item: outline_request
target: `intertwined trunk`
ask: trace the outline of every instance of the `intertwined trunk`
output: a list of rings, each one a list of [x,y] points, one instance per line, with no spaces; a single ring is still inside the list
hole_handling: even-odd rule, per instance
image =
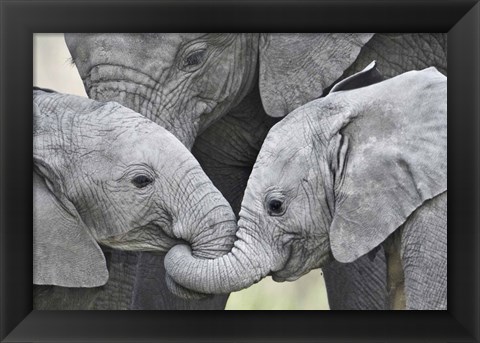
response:
[[[231,251],[227,254],[215,259],[203,259],[194,257],[190,248],[186,245],[177,245],[170,250],[165,259],[165,265],[167,272],[175,282],[189,289],[193,289],[201,293],[214,294],[221,294],[239,290],[246,288],[262,279],[279,266],[276,265],[279,260],[274,255],[262,239],[252,234],[253,230],[245,226],[245,219],[239,219],[239,229],[236,235],[236,240]]]

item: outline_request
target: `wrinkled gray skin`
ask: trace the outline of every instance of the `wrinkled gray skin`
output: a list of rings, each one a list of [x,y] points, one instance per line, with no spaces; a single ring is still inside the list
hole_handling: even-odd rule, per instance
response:
[[[433,65],[446,72],[446,34],[364,34],[360,35],[338,34],[247,34],[66,34],[66,41],[90,97],[101,100],[114,100],[146,116],[169,130],[190,148],[206,173],[238,213],[248,178],[266,133],[280,118],[298,107],[325,94],[336,81],[357,72],[373,59],[378,61],[379,69],[385,76],[393,76],[407,70]],[[366,258],[347,265],[333,264],[324,270],[331,309],[383,309],[386,305],[385,258],[381,248],[372,261]],[[142,281],[137,277],[138,293],[133,308],[162,308],[163,304],[157,303],[150,293],[158,293],[154,281],[142,288]],[[144,269],[151,269],[150,278],[165,274],[160,261]],[[124,259],[138,263],[132,252]]]
[[[90,308],[100,309],[110,307],[110,287],[132,288],[134,294],[135,285],[118,278],[119,273],[130,272],[114,255],[109,260],[110,279],[106,260],[100,245],[116,249],[164,253],[178,242],[189,242],[206,259],[228,252],[234,241],[227,238],[215,239],[214,231],[229,232],[233,236],[237,228],[235,216],[229,204],[204,173],[195,158],[171,133],[139,114],[116,103],[103,103],[80,97],[36,89],[33,92],[34,116],[34,170],[33,174],[34,194],[34,270],[33,283],[37,285],[35,289],[35,309],[81,308],[86,304],[79,304],[76,295],[83,293]],[[218,300],[207,299],[196,305],[206,308],[218,306]],[[62,286],[57,289],[71,291],[52,295],[53,286]],[[130,305],[120,303],[118,307]]]
[[[333,258],[343,263],[351,263],[384,243],[387,253],[391,308],[424,309],[446,309],[447,272],[446,268],[447,192],[447,79],[433,67],[419,71],[408,72],[394,78],[352,90],[346,81],[336,86],[329,95],[299,108],[273,127],[265,140],[250,177],[242,204],[236,242],[232,252],[215,260],[199,259],[191,256],[188,245],[174,246],[165,257],[166,269],[175,281],[188,288],[207,293],[225,293],[248,287],[270,273],[276,281],[292,281],[313,269],[326,266]],[[403,278],[406,303],[402,305]],[[348,80],[365,77],[364,72]],[[395,253],[401,255],[398,262]]]

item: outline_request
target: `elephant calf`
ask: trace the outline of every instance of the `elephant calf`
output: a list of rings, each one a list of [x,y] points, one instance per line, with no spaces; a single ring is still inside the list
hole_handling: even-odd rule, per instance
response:
[[[104,285],[109,278],[105,257],[98,243],[115,249],[165,252],[180,240],[189,242],[199,252],[198,257],[209,258],[216,257],[231,250],[236,229],[236,218],[230,206],[204,173],[195,158],[172,134],[143,116],[114,102],[103,103],[84,98],[34,88],[33,94],[34,134],[34,169],[33,174],[34,196],[34,284],[70,287],[96,287]],[[121,294],[128,286],[120,284],[116,291]]]
[[[276,281],[293,281],[313,269],[326,266],[333,258],[343,263],[349,263],[369,253],[373,256],[376,249],[383,244],[387,253],[389,286],[392,308],[423,309],[446,309],[447,271],[447,241],[447,79],[434,68],[408,72],[384,81],[379,80],[373,64],[361,72],[346,79],[334,87],[327,97],[311,102],[295,110],[270,130],[251,173],[242,203],[236,241],[230,253],[214,260],[194,258],[186,245],[175,247],[166,255],[166,270],[175,281],[188,288],[207,293],[225,293],[248,287],[270,273]],[[401,295],[404,281],[405,298]]]

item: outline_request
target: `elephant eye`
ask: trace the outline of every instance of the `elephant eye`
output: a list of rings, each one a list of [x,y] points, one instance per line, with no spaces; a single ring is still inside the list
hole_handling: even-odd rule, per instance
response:
[[[153,179],[151,177],[144,175],[140,175],[133,178],[131,182],[138,188],[143,188],[147,186],[152,183],[153,183]]]
[[[283,214],[284,210],[283,202],[279,200],[275,199],[268,201],[268,209],[269,215],[279,215]]]
[[[202,50],[198,50],[190,54],[185,58],[183,67],[186,68],[197,66],[203,63],[206,51],[207,50],[203,49]]]

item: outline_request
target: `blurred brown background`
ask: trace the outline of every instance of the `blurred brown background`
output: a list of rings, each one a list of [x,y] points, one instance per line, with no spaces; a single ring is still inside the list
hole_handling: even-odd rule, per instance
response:
[[[239,310],[329,310],[323,278],[320,270],[315,270],[294,282],[276,283],[269,277],[247,289],[231,294],[225,309]],[[49,88],[60,92],[74,94],[87,97],[81,80],[75,66],[70,63],[70,55],[64,41],[63,34],[34,34],[33,79],[34,86]]]

